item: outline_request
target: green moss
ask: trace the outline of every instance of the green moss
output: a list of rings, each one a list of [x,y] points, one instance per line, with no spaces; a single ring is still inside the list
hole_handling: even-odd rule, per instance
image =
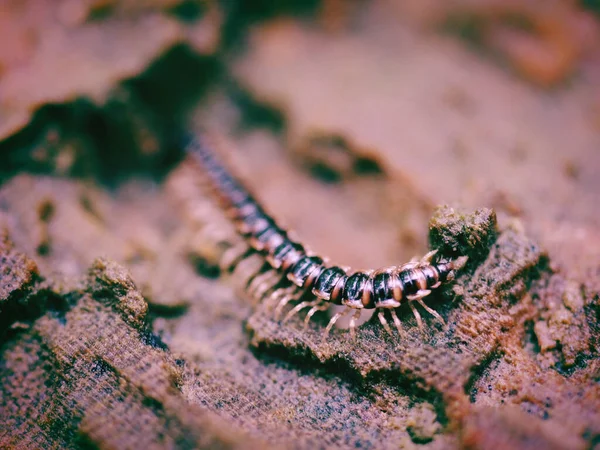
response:
[[[431,248],[439,249],[441,254],[447,256],[468,256],[471,262],[479,262],[486,258],[491,246],[496,240],[498,234],[496,214],[494,210],[487,208],[481,208],[470,214],[459,212],[448,206],[442,206],[437,208],[429,224],[429,239]]]

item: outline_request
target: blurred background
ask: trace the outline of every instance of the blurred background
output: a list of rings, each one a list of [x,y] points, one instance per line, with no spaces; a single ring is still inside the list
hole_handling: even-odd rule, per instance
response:
[[[16,1],[4,0],[0,10],[0,178],[5,181],[21,172],[73,177],[113,186],[137,176],[160,180],[182,157],[176,141],[177,130],[195,124],[215,128],[234,141],[245,177],[273,209],[310,241],[351,264],[370,265],[405,258],[425,250],[426,223],[435,204],[494,208],[501,217],[519,217],[561,264],[584,276],[600,257],[600,244],[597,240],[600,160],[600,56],[599,5],[593,1],[347,1],[110,1]],[[324,222],[333,233],[315,233],[311,224]],[[384,240],[388,251],[374,249]],[[346,246],[349,237],[358,244]]]
[[[438,204],[468,211],[484,207],[495,209],[502,230],[509,226],[523,231],[549,255],[551,269],[565,275],[579,292],[585,284],[588,301],[600,289],[600,3],[595,0],[405,0],[223,0],[0,0],[0,224],[17,248],[35,261],[41,274],[68,284],[85,276],[94,259],[102,255],[126,267],[150,307],[150,328],[177,354],[198,367],[183,390],[188,399],[237,421],[241,407],[259,404],[241,428],[265,431],[272,443],[289,441],[288,415],[294,415],[294,431],[308,448],[325,434],[327,445],[371,446],[393,435],[388,444],[422,442],[405,432],[405,425],[365,431],[356,415],[356,428],[337,429],[341,419],[325,402],[309,405],[304,413],[284,411],[299,391],[335,391],[341,406],[354,402],[354,391],[328,379],[306,377],[255,361],[242,326],[251,308],[218,281],[219,244],[232,233],[223,218],[194,186],[194,177],[180,164],[185,157],[177,139],[181,130],[205,127],[219,134],[227,144],[221,153],[267,208],[316,252],[329,256],[334,263],[365,269],[400,263],[428,251],[428,222]],[[570,357],[558,346],[534,357],[542,368],[575,367],[576,355],[589,351],[574,344]],[[231,394],[224,407],[214,390],[228,390],[240,369],[245,398]],[[417,416],[433,422],[423,441],[430,442],[439,431],[433,406],[420,406]],[[378,417],[380,405],[362,399],[352,407]],[[390,417],[413,406],[405,397],[388,410]],[[324,428],[313,420],[323,408],[335,421]],[[266,391],[256,384],[272,378],[290,381]],[[443,449],[455,441],[447,435],[433,440]],[[598,445],[598,434],[588,432],[586,445]],[[280,415],[268,413],[266,405],[276,405]]]

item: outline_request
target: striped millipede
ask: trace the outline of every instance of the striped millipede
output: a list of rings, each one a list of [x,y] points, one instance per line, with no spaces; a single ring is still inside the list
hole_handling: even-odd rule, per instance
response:
[[[202,183],[208,188],[243,239],[244,244],[230,248],[223,256],[223,267],[230,271],[252,253],[260,254],[264,261],[264,268],[252,277],[247,290],[261,299],[267,291],[271,292],[270,299],[276,302],[275,317],[279,318],[286,305],[292,301],[300,301],[285,315],[284,322],[305,309],[310,308],[305,318],[305,326],[317,311],[326,310],[330,304],[346,306],[343,310],[332,316],[325,330],[325,337],[339,318],[354,310],[350,323],[350,332],[354,338],[356,323],[363,309],[377,309],[380,322],[388,333],[392,333],[384,313],[388,310],[395,326],[401,334],[401,323],[395,309],[407,302],[420,329],[423,321],[414,303],[419,304],[438,321],[445,323],[440,314],[425,304],[423,298],[441,285],[454,279],[455,273],[465,265],[468,257],[462,256],[452,260],[436,260],[437,251],[430,251],[420,260],[413,260],[405,264],[366,271],[354,271],[348,268],[327,264],[326,260],[310,252],[300,243],[295,241],[262,207],[240,180],[234,177],[217,158],[213,150],[214,145],[206,135],[187,135],[184,143],[186,151],[195,165],[201,172]]]

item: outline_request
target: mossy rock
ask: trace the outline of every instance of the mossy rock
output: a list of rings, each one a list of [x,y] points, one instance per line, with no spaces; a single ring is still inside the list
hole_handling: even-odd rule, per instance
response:
[[[470,214],[457,211],[449,206],[441,206],[436,209],[429,223],[429,240],[431,248],[438,249],[441,255],[449,257],[468,256],[470,264],[481,262],[486,258],[492,245],[496,240],[498,235],[496,214],[493,209],[483,208],[477,210]]]

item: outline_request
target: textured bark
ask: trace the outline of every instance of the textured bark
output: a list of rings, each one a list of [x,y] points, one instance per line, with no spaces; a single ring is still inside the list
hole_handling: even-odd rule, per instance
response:
[[[0,373],[2,377],[2,447],[43,448],[77,448],[91,445],[106,448],[173,448],[222,448],[255,447],[243,435],[233,431],[215,416],[203,409],[187,403],[181,391],[183,361],[172,358],[164,343],[146,327],[147,304],[124,269],[116,264],[103,260],[96,261],[78,289],[67,292],[38,279],[37,283],[27,283],[37,277],[35,263],[11,249],[9,241],[5,241],[2,250],[2,261],[8,261],[14,277],[2,277],[3,304],[2,317],[12,314],[14,319],[22,318],[23,322],[13,322],[2,343],[3,357]]]
[[[106,2],[108,10],[97,11],[95,3],[52,22],[35,14],[12,19],[26,30],[38,25],[42,36],[54,29],[72,36],[80,58],[114,39],[124,39],[121,55],[89,55],[109,66],[89,80],[84,70],[70,72],[72,84],[53,78],[10,108],[0,101],[0,182],[0,448],[516,448],[594,449],[600,441],[600,306],[598,210],[598,134],[579,112],[598,89],[586,83],[586,73],[555,102],[557,113],[547,112],[548,94],[530,88],[451,41],[422,28],[416,9],[399,25],[396,6],[380,1],[367,8],[327,1],[317,19],[326,32],[284,18],[263,22],[248,30],[248,25],[281,12],[314,13],[305,1],[255,11],[240,2],[225,8],[203,1],[194,19],[187,10],[193,2],[160,1],[137,6],[137,2]],[[343,326],[322,339],[330,312],[318,313],[305,330],[302,314],[285,323],[244,294],[245,282],[263,263],[255,254],[231,275],[220,273],[218,263],[223,251],[237,239],[228,221],[198,186],[197,175],[172,142],[173,134],[189,119],[220,131],[232,145],[221,152],[268,208],[299,233],[303,242],[342,265],[369,268],[401,263],[430,246],[446,256],[468,255],[470,260],[456,281],[426,299],[445,318],[445,326],[423,313],[425,328],[420,331],[409,308],[399,308],[402,331],[388,336],[375,314],[358,329],[355,341]],[[0,54],[0,93],[49,57],[44,47],[13,47],[23,55]],[[148,19],[160,28],[151,40],[142,43]],[[243,53],[230,52],[236,39],[247,45]],[[469,94],[470,83],[483,88],[485,95]],[[572,142],[571,154],[550,150]],[[15,95],[31,87],[25,75]]]

